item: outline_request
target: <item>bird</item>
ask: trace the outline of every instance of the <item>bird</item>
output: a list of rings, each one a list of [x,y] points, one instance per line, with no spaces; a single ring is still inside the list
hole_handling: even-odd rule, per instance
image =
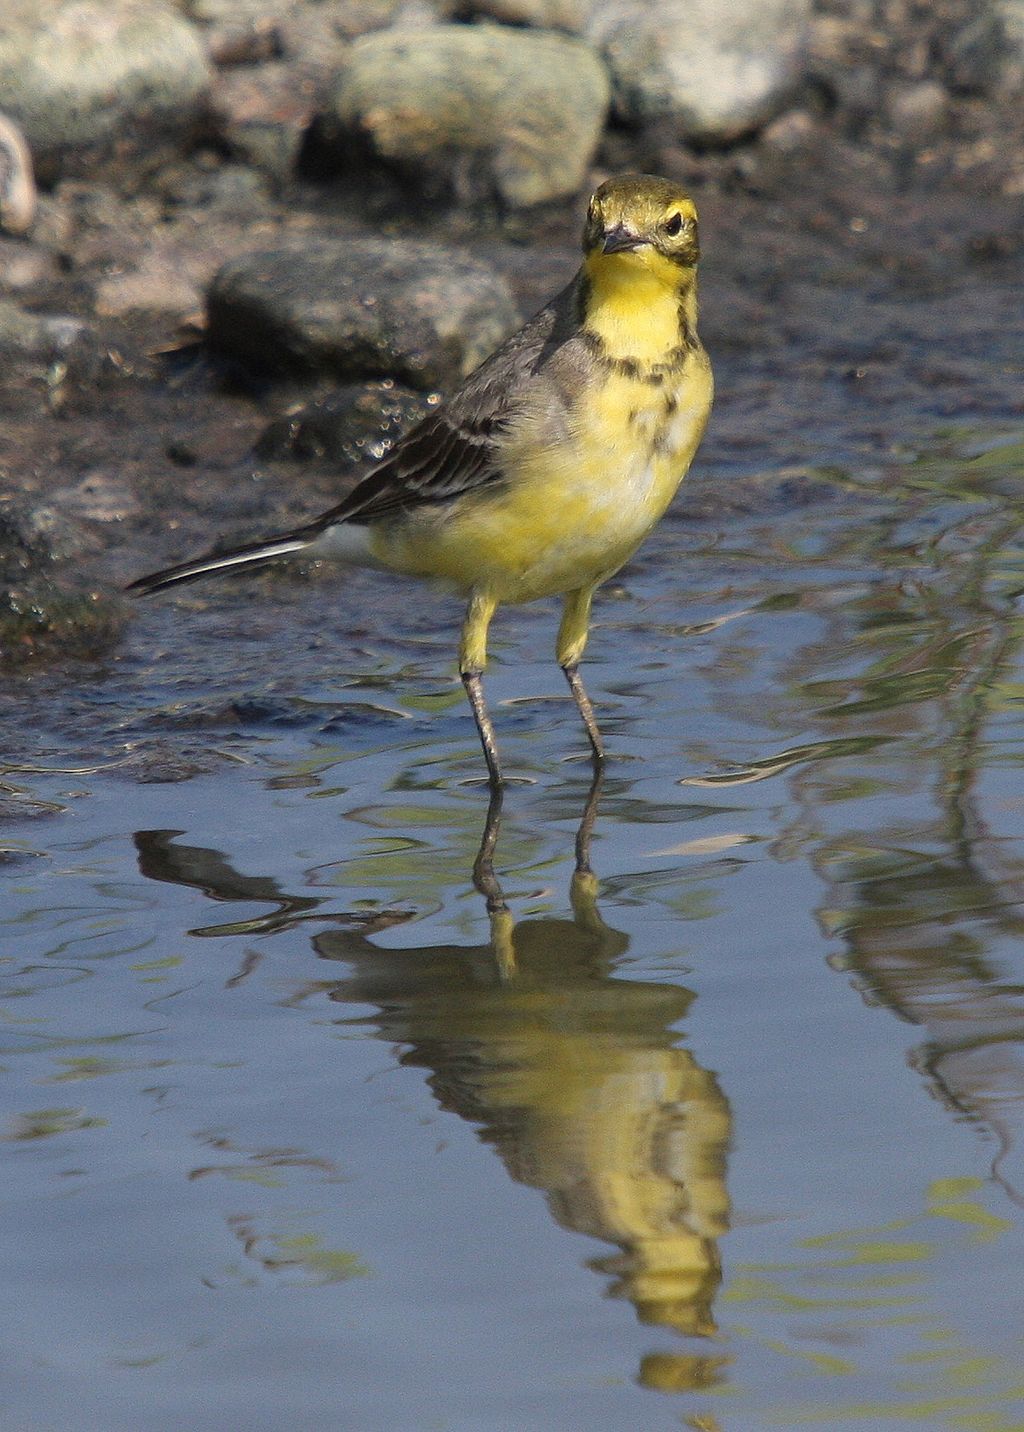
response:
[[[603,768],[607,751],[578,668],[588,639],[593,596],[597,588],[624,565],[663,515],[691,464],[706,427],[713,398],[712,366],[697,332],[698,215],[693,200],[676,182],[647,174],[622,174],[602,182],[590,199],[582,234],[583,262],[570,283],[475,369],[448,398],[408,431],[342,501],[302,526],[260,541],[208,554],[135,580],[126,590],[139,595],[299,553],[441,581],[468,599],[459,647],[459,670],[477,727],[492,791],[504,785],[496,735],[482,688],[489,627],[497,607],[558,595],[564,603],[554,651],[585,728],[595,769]]]

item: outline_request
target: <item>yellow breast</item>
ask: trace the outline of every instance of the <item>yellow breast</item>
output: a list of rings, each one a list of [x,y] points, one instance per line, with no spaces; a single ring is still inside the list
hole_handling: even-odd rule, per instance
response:
[[[378,560],[401,570],[440,577],[463,589],[487,590],[499,601],[522,602],[595,584],[620,568],[664,513],[689,465],[706,424],[711,398],[711,370],[702,349],[688,354],[677,378],[651,382],[618,373],[603,374],[580,395],[569,430],[557,441],[535,441],[528,425],[510,441],[503,455],[508,481],[397,528],[375,532],[373,540]]]
[[[694,275],[646,245],[637,252],[587,255],[576,292],[583,319],[577,335],[546,361],[548,369],[523,382],[518,416],[503,433],[498,460],[506,478],[442,507],[422,509],[370,533],[375,556],[385,564],[408,572],[441,577],[464,589],[487,593],[499,601],[519,602],[596,585],[624,563],[663,514],[689,466],[704,431],[712,398],[711,366],[697,338]]]

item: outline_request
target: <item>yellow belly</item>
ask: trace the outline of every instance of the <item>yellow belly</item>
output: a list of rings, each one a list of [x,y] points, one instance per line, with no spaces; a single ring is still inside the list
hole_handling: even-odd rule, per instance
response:
[[[463,497],[450,506],[418,512],[400,521],[370,529],[370,549],[377,561],[396,570],[443,579],[461,589],[487,592],[500,602],[522,602],[595,585],[620,568],[663,515],[690,463],[706,424],[711,398],[711,371],[702,352],[691,356],[677,384],[656,386],[617,374],[596,385],[581,398],[570,432],[554,444],[531,441],[528,422],[509,442],[502,459],[509,480]]]

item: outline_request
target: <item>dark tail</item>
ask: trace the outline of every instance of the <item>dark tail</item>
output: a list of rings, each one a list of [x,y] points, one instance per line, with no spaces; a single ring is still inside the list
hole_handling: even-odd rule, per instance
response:
[[[138,595],[148,595],[179,583],[186,583],[207,575],[258,564],[301,550],[311,544],[313,536],[296,533],[257,543],[251,543],[217,554],[212,554],[141,577],[130,584],[125,591]]]

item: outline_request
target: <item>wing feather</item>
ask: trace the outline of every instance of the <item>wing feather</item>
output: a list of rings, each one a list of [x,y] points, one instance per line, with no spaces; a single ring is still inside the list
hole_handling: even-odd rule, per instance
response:
[[[343,520],[358,525],[456,499],[463,494],[505,481],[501,458],[502,438],[521,407],[531,379],[546,352],[570,335],[574,318],[574,284],[570,286],[474,371],[450,401],[429,415],[402,437],[381,464],[366,476],[342,502],[299,531],[310,537]]]

